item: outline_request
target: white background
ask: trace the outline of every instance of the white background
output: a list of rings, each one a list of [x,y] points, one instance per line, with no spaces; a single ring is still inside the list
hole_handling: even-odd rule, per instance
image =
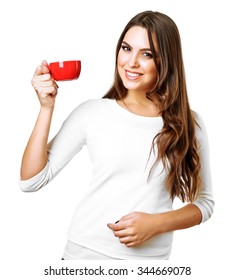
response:
[[[59,83],[59,89],[50,137],[54,135],[71,110],[86,99],[102,97],[112,84],[116,43],[123,28],[136,13],[146,10],[156,10],[167,14],[176,22],[181,35],[189,95],[191,107],[202,115],[208,130],[214,193],[216,203],[214,215],[208,222],[197,227],[175,233],[171,259],[166,264],[188,265],[194,268],[194,274],[187,279],[194,279],[218,276],[230,276],[233,254],[233,205],[234,187],[232,178],[233,170],[233,102],[233,56],[234,44],[232,39],[234,22],[231,1],[206,1],[158,0],[130,1],[122,0],[114,1],[102,0],[96,1],[54,0],[26,1],[8,0],[0,3],[0,48],[0,99],[1,145],[0,170],[1,174],[0,185],[0,261],[1,267],[0,274],[2,279],[43,279],[42,268],[53,264],[62,265],[60,261],[66,241],[67,229],[74,211],[91,175],[89,160],[85,149],[77,156],[49,186],[36,193],[27,194],[20,191],[18,186],[19,172],[22,154],[38,114],[39,104],[31,84],[31,79],[36,67],[45,59],[49,62],[60,60],[82,59],[82,71],[78,81]],[[162,263],[155,262],[155,266]]]

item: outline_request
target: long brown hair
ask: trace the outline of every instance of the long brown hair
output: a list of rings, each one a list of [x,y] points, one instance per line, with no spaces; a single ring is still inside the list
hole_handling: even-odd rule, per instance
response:
[[[184,68],[180,36],[177,26],[171,18],[164,14],[158,12],[146,11],[138,14],[130,20],[124,29],[119,39],[116,49],[116,63],[114,81],[113,85],[103,98],[107,98],[119,100],[124,98],[127,94],[127,90],[124,86],[117,70],[117,64],[118,54],[122,44],[125,35],[130,28],[134,26],[141,26],[147,30],[150,45],[157,72],[157,79],[154,87],[151,91],[146,93],[146,97],[151,98],[154,94],[160,102],[161,113],[164,123],[162,130],[153,139],[151,151],[155,153],[155,146],[157,146],[157,156],[151,169],[150,173],[160,160],[162,161],[164,168],[167,172],[165,184],[169,191],[172,200],[177,196],[183,201],[189,201],[191,202],[195,200],[201,188],[200,173],[200,161],[198,149],[198,144],[195,133],[196,125],[195,115],[190,108],[187,93]],[[154,44],[155,38],[158,49],[156,54]]]

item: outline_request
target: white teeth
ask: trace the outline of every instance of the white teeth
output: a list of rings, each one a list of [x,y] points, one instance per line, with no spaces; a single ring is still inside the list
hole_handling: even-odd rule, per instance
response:
[[[137,77],[141,75],[137,73],[132,73],[127,71],[127,75],[131,77]]]

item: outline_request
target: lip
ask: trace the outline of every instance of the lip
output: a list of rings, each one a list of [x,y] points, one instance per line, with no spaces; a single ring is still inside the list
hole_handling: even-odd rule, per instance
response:
[[[125,70],[125,74],[126,78],[128,78],[130,80],[136,80],[140,79],[143,75],[142,73],[133,71]]]

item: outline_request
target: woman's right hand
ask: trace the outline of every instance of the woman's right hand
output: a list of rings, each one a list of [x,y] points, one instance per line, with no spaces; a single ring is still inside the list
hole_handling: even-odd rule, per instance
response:
[[[55,100],[57,93],[58,86],[50,73],[47,62],[43,61],[41,65],[38,66],[36,70],[32,79],[32,85],[36,92],[39,100],[42,107],[47,108],[53,108],[55,103]]]

